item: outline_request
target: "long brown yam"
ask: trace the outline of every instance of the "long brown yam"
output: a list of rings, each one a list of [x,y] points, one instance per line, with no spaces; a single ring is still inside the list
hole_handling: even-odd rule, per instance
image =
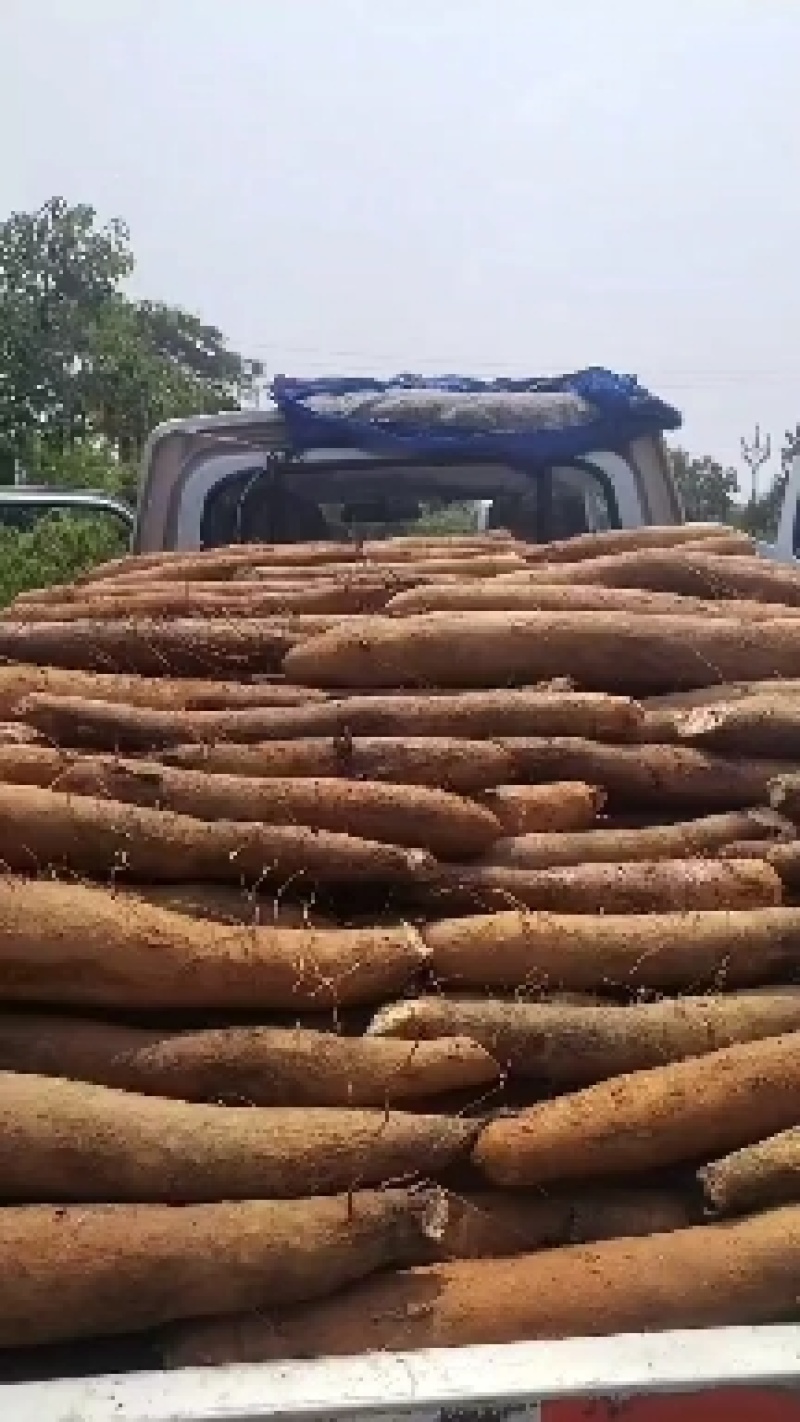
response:
[[[223,740],[259,740],[282,734],[301,736],[337,729],[337,721],[334,702],[316,702],[303,704],[207,710],[152,708],[107,701],[34,693],[19,703],[17,711],[27,722],[57,744],[113,750],[150,750],[194,741],[202,743]]]
[[[292,544],[262,543],[236,544],[198,552],[161,551],[148,555],[125,555],[88,570],[78,580],[84,585],[102,580],[126,575],[153,577],[157,573],[162,576],[187,578],[224,577],[244,566],[268,562],[289,566],[353,562],[354,552],[352,545],[330,541],[320,541]]]
[[[538,572],[529,580],[521,573],[489,580],[476,580],[472,582],[426,583],[395,593],[385,605],[387,615],[401,617],[433,612],[464,611],[601,611],[628,614],[671,614],[710,617],[743,617],[762,620],[776,616],[774,605],[750,600],[692,598],[673,593],[566,582],[542,583]],[[789,614],[791,609],[781,607],[781,616]]]
[[[204,770],[208,773],[260,777],[334,777],[432,786],[463,794],[474,794],[508,780],[514,771],[512,753],[487,741],[425,737],[373,738],[336,735],[329,737],[245,744],[221,741],[208,745],[188,745],[164,750],[159,758],[165,763]]]
[[[214,922],[254,926],[295,927],[321,927],[330,925],[311,900],[306,902],[289,899],[281,893],[269,892],[264,885],[257,884],[253,889],[228,884],[188,883],[181,884],[153,884],[139,883],[125,887],[123,891],[156,906]]]
[[[489,1180],[503,1188],[518,1189],[563,1180],[621,1175],[708,1157],[751,1143],[796,1124],[800,1111],[800,1033],[740,1043],[703,1055],[604,1080],[581,1091],[541,1103],[510,1119],[490,1122],[479,1139],[472,1158]]]
[[[377,1012],[369,1033],[403,1038],[410,1041],[466,1035],[482,1045],[508,1072],[563,1089],[583,1085],[711,1052],[731,1045],[800,1030],[800,988],[776,988],[748,992],[678,998],[623,1006],[427,997],[394,1004]]]
[[[772,844],[763,841],[749,840],[724,846],[718,852],[724,858],[764,860],[773,868],[786,888],[796,893],[800,890],[800,843]]]
[[[365,573],[331,570],[330,576],[309,578],[306,569],[298,569],[283,578],[264,583],[261,579],[245,575],[233,581],[193,581],[126,577],[90,585],[77,584],[20,594],[3,610],[2,617],[13,622],[72,620],[86,618],[106,619],[118,606],[120,616],[161,617],[165,616],[194,617],[205,607],[205,615],[267,615],[320,614],[380,611],[387,598],[421,583],[439,581],[434,575],[411,573],[406,577],[369,570]],[[256,602],[263,610],[256,612]]]
[[[726,619],[594,612],[560,613],[531,612],[514,614],[473,612],[432,614],[418,617],[364,619],[358,630],[333,629],[293,646],[282,660],[287,679],[321,687],[487,687],[570,676],[586,690],[637,692],[707,685],[715,681],[800,675],[800,619],[795,617],[750,623],[736,618]]]
[[[64,794],[92,796],[210,821],[248,821],[252,823],[302,826],[393,844],[426,849],[445,859],[476,855],[487,849],[501,835],[500,825],[489,810],[467,799],[436,789],[379,782],[356,782],[340,779],[255,779],[162,765],[152,762],[96,757],[77,758],[43,748],[41,756],[35,756],[36,747],[20,748],[16,756],[4,755],[0,745],[0,780],[21,772],[24,759],[26,778]]]
[[[0,878],[0,1001],[112,1008],[123,1011],[150,1010],[321,1011],[330,1006],[375,1002],[402,991],[429,955],[412,928],[303,929],[231,926],[204,922],[95,887],[44,880],[26,880]]]
[[[324,693],[283,682],[263,680],[255,683],[143,676],[71,670],[56,667],[12,664],[0,667],[0,713],[5,716],[12,714],[22,699],[35,692],[106,701],[120,701],[130,705],[166,709],[223,709],[238,706],[254,706],[289,705],[325,699]]]
[[[91,596],[84,589],[79,600],[49,605],[51,618],[65,621],[176,617],[185,618],[260,618],[306,612],[333,613],[363,613],[380,611],[393,594],[393,586],[388,582],[343,581],[337,585],[325,584],[290,591],[282,586],[274,590],[261,584],[224,584],[215,591],[208,591],[208,585],[157,583],[140,592],[129,590]],[[7,609],[0,618],[0,624],[5,621],[28,622],[46,621],[41,604],[24,604]]]
[[[483,800],[498,820],[507,836],[536,832],[574,831],[587,829],[594,824],[605,802],[605,795],[602,790],[579,781],[565,781],[541,785],[499,786],[483,796]]]
[[[791,693],[795,697],[800,694],[800,680],[791,678],[773,678],[765,680],[749,680],[723,683],[647,697],[642,701],[646,712],[686,710],[697,707],[715,705],[749,698]]]
[[[681,742],[687,714],[704,709],[721,710],[725,719],[732,704],[753,699],[767,701],[775,698],[796,701],[800,693],[800,682],[790,678],[722,684],[716,686],[646,698],[644,702],[645,717],[642,735],[644,740],[656,742]],[[698,743],[703,743],[698,736]]]
[[[775,810],[795,823],[800,822],[800,775],[778,775],[770,786],[769,799]]]
[[[354,543],[328,541],[285,544],[259,544],[233,545],[196,552],[163,551],[152,554],[125,555],[89,569],[76,580],[81,587],[122,578],[228,579],[252,566],[283,565],[288,577],[299,568],[305,570],[319,564],[330,565],[330,571],[336,571],[336,564],[359,569],[386,561],[415,560],[440,553],[451,557],[516,549],[516,540],[498,529],[487,534],[457,536],[403,537],[365,542],[357,547]]]
[[[5,1199],[23,1201],[139,1201],[173,1203],[244,1199],[292,1198],[332,1193],[431,1174],[466,1155],[479,1127],[454,1117],[347,1108],[274,1108],[207,1105],[134,1094],[87,1083],[27,1074],[0,1073],[0,1191]]]
[[[0,1210],[0,1247],[15,1285],[0,1300],[0,1348],[37,1345],[151,1329],[175,1321],[320,1297],[381,1267],[419,1262],[430,1250],[446,1205],[434,1196],[392,1190],[299,1201],[250,1201],[196,1206],[110,1205],[57,1208],[41,1205]]]
[[[465,1037],[411,1042],[373,1036],[352,1038],[300,1028],[230,1027],[207,1031],[161,1032],[99,1023],[86,1019],[0,1013],[0,1070],[71,1078],[158,1096],[241,1105],[282,1106],[391,1106],[460,1089],[483,1087],[499,1079],[500,1069],[484,1048]]]
[[[447,1221],[440,1238],[431,1242],[429,1256],[439,1259],[498,1258],[524,1254],[535,1250],[608,1238],[654,1234],[684,1228],[698,1221],[698,1211],[686,1192],[654,1188],[621,1188],[542,1192],[514,1195],[507,1192],[487,1191],[448,1197]]]
[[[451,913],[460,910],[477,913],[518,907],[576,913],[638,913],[701,909],[741,909],[773,906],[782,902],[781,879],[773,866],[751,858],[718,862],[687,857],[682,859],[609,863],[590,863],[539,870],[532,870],[480,865],[444,866],[426,894],[426,901],[436,903],[440,911]]]
[[[577,779],[602,787],[615,802],[631,805],[691,809],[703,811],[737,809],[766,803],[769,781],[796,768],[797,762],[729,757],[686,746],[641,744],[637,746],[603,745],[589,739],[561,737],[533,739],[502,739],[502,744],[514,755],[520,777],[534,781]],[[328,708],[285,708],[285,712],[307,714]],[[34,721],[43,732],[46,725]]]
[[[533,871],[565,866],[584,866],[595,863],[621,864],[628,862],[667,860],[707,855],[743,837],[753,840],[793,839],[792,823],[769,811],[754,810],[717,815],[673,824],[554,833],[529,834],[500,840],[494,845],[486,862],[486,867]]]
[[[642,549],[600,557],[574,565],[535,565],[524,573],[513,573],[504,580],[512,582],[559,584],[571,582],[588,586],[607,586],[712,600],[752,600],[790,606],[798,606],[798,580],[794,571],[748,554],[726,541],[705,540],[702,545],[680,549]]]
[[[494,551],[479,552],[467,550],[454,556],[443,550],[439,552],[432,550],[420,552],[415,556],[396,560],[382,559],[379,566],[382,573],[407,578],[417,571],[430,575],[456,575],[461,579],[481,579],[525,569],[526,563],[519,553],[498,548]],[[285,575],[284,570],[267,562],[252,570],[252,576],[263,579],[266,584]],[[325,570],[321,568],[308,568],[306,573],[325,576]]]
[[[278,671],[286,650],[302,635],[287,619],[243,619],[230,617],[164,620],[140,618],[122,621],[95,621],[87,620],[22,623],[0,622],[0,657],[13,661],[104,672],[134,673],[147,675],[230,676],[243,673]]]
[[[28,722],[59,743],[121,749],[144,749],[178,745],[183,742],[260,741],[331,735],[420,736],[585,736],[603,740],[637,740],[644,720],[640,708],[631,700],[589,693],[554,691],[492,691],[472,695],[412,696],[364,696],[291,706],[212,711],[167,711],[34,693],[21,703],[19,710]]]
[[[796,607],[800,605],[800,579],[794,570],[761,558],[728,556],[694,547],[690,550],[658,550],[619,555],[584,563],[577,569],[558,569],[559,580],[569,573],[579,582],[635,587],[712,599],[748,599]]]
[[[689,547],[687,551],[709,539],[716,540],[723,538],[738,543],[744,553],[754,547],[753,540],[746,534],[727,525],[713,522],[693,522],[671,525],[646,525],[634,528],[605,530],[537,545],[527,545],[525,552],[526,560],[535,563],[573,563],[586,560],[592,560],[615,553],[651,548]]]
[[[117,873],[145,880],[168,882],[205,879],[224,881],[259,880],[266,876],[283,881],[301,875],[308,881],[326,882],[412,880],[429,872],[432,863],[424,852],[297,825],[205,820],[86,795],[69,795],[30,785],[0,784],[0,862],[8,869],[31,873],[54,867],[110,878]]]
[[[83,580],[67,588],[42,590],[41,594],[21,594],[16,601],[28,604],[45,600],[51,605],[73,589],[76,595],[88,598],[126,593],[134,594],[175,584],[205,586],[213,584],[222,592],[235,586],[238,581],[257,582],[267,589],[302,580],[306,586],[323,586],[334,580],[343,582],[381,580],[402,588],[419,579],[457,577],[477,578],[506,574],[526,568],[525,560],[509,540],[504,546],[494,543],[472,548],[458,548],[445,544],[392,549],[386,548],[380,553],[360,554],[353,550],[345,559],[329,560],[295,558],[291,563],[264,556],[232,560],[223,568],[220,561],[175,558],[149,568],[129,567],[89,581]],[[717,547],[716,539],[703,546]]]
[[[698,1174],[709,1204],[720,1213],[737,1213],[800,1200],[800,1127],[796,1126],[752,1145],[705,1166]]]
[[[800,694],[786,694],[778,689],[770,696],[748,698],[731,703],[689,710],[675,715],[676,732],[679,740],[720,750],[725,754],[795,759],[800,755]]]
[[[795,1316],[800,1262],[800,1207],[788,1206],[748,1220],[710,1224],[648,1237],[615,1239],[499,1260],[454,1261],[387,1275],[356,1285],[341,1295],[279,1316],[255,1316],[178,1328],[163,1343],[164,1360],[171,1366],[216,1364],[503,1343],[528,1340],[751,1324]]]
[[[627,915],[560,915],[541,912],[510,912],[446,920],[424,927],[424,937],[433,955],[432,967],[439,981],[455,986],[592,991],[603,987],[695,990],[754,985],[792,975],[800,961],[800,910],[780,907],[751,910]]]

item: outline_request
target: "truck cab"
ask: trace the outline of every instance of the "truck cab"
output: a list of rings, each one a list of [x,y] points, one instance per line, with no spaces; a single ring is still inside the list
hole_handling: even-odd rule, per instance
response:
[[[321,448],[293,454],[280,413],[276,410],[165,423],[153,433],[146,451],[132,546],[135,552],[200,549],[227,543],[357,537],[365,533],[411,531],[432,519],[454,531],[491,528],[512,519],[528,538],[541,541],[609,528],[681,522],[682,510],[661,438],[645,436],[617,449],[604,449],[523,470],[498,460],[431,458],[373,453],[362,448]]]
[[[12,525],[56,511],[99,515],[124,526],[132,552],[188,551],[234,543],[348,539],[428,529],[443,533],[510,527],[529,540],[542,542],[607,529],[682,522],[683,513],[662,433],[680,424],[680,416],[635,384],[625,390],[626,407],[609,418],[597,418],[595,385],[632,379],[591,371],[551,380],[522,382],[429,381],[406,376],[397,381],[276,382],[273,401],[265,408],[168,421],[154,430],[144,451],[137,508],[92,492],[18,488],[0,490],[0,524]],[[414,404],[417,423],[398,417],[398,399]],[[328,401],[321,419],[320,401]]]

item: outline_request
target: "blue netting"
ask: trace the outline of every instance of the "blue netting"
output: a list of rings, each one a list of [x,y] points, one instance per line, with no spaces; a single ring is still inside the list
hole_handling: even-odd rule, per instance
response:
[[[271,393],[286,422],[292,447],[298,452],[327,448],[358,448],[370,452],[407,457],[463,457],[527,464],[577,457],[599,449],[616,449],[639,436],[679,428],[682,416],[673,408],[649,393],[633,376],[615,374],[599,367],[550,378],[481,380],[458,376],[428,378],[406,374],[385,380],[359,378],[275,379]]]

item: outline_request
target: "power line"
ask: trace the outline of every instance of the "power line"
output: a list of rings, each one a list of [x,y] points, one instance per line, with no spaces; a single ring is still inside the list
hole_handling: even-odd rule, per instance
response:
[[[276,368],[285,356],[305,356],[314,365],[327,364],[332,360],[350,360],[363,361],[370,365],[393,365],[396,371],[425,368],[443,373],[466,367],[473,371],[476,365],[463,358],[452,360],[428,355],[411,360],[384,352],[271,342],[247,345],[255,356],[269,354],[271,367]],[[652,366],[648,363],[646,368],[650,377],[670,384],[673,388],[720,387],[745,384],[749,382],[780,381],[796,383],[800,390],[800,371],[775,367],[758,369],[730,368],[673,368]],[[479,361],[479,373],[487,377],[531,373],[531,365],[515,361],[501,363]]]

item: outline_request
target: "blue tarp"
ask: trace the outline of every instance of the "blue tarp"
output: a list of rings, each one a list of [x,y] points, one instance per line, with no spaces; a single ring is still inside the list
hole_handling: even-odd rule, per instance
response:
[[[274,379],[271,394],[285,419],[292,447],[298,452],[327,448],[356,448],[373,453],[406,457],[493,459],[524,466],[578,457],[597,449],[615,449],[640,436],[679,428],[682,418],[676,410],[647,391],[633,376],[616,374],[601,368],[591,368],[571,374],[546,378],[482,380],[453,375],[431,378],[405,374],[386,380],[360,378]]]

